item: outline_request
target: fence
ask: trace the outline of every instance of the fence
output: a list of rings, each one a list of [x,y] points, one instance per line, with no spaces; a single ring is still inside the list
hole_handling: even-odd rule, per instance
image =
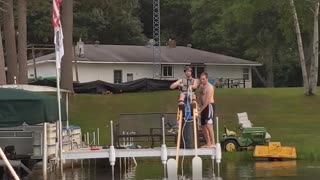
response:
[[[246,88],[246,80],[243,78],[218,78],[214,80],[211,80],[211,83],[215,85],[216,88]]]
[[[170,129],[176,121],[176,113],[146,113],[144,114],[120,114],[118,122],[115,128],[114,138],[115,136],[116,147],[121,148],[129,147],[134,145],[134,143],[140,143],[145,146],[148,145],[153,148],[156,142],[161,143],[162,139],[162,122],[161,120],[163,116],[165,119],[165,123],[166,127],[165,134],[168,137],[174,137],[168,140],[174,141],[175,135],[168,132],[168,129]]]

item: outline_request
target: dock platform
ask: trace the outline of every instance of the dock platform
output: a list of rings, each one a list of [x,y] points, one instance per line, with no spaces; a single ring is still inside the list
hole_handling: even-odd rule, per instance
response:
[[[109,158],[109,154],[110,150],[108,149],[91,150],[90,148],[80,148],[82,149],[77,149],[66,152],[63,153],[64,159],[67,160],[88,159]],[[115,154],[116,158],[129,157],[161,157],[161,148],[151,148],[149,149],[115,149]],[[214,148],[198,148],[198,155],[201,156],[215,156],[216,152]],[[180,149],[179,155],[182,156],[193,156],[196,154],[195,153],[194,149]],[[176,156],[176,148],[174,147],[168,147],[167,149],[167,153],[168,157],[171,157]]]

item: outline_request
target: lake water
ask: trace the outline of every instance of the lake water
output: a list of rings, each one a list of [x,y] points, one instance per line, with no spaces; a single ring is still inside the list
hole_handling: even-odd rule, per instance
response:
[[[219,179],[229,180],[248,179],[257,179],[288,180],[286,179],[295,180],[316,180],[320,179],[320,162],[294,161],[281,161],[277,162],[261,161],[257,162],[247,161],[222,161],[220,169],[221,174]],[[47,179],[52,180],[96,180],[107,180],[112,179],[112,172],[107,160],[103,160],[85,160],[83,166],[74,167],[73,169],[64,170],[63,174],[56,172],[48,175]],[[140,180],[145,179],[163,179],[164,175],[163,166],[159,160],[155,159],[137,159],[138,164],[135,168],[133,161],[130,165],[122,163],[121,168],[121,174],[119,165],[115,167],[115,174],[114,179]],[[203,159],[203,173],[204,179],[214,179],[213,174],[211,160],[209,159]],[[179,174],[183,174],[184,179],[190,179],[191,172],[191,158],[185,158],[183,163],[184,167],[179,169]],[[22,178],[25,179],[36,180],[45,179],[40,175],[35,174],[35,175]],[[215,164],[215,174],[217,177],[217,168]]]

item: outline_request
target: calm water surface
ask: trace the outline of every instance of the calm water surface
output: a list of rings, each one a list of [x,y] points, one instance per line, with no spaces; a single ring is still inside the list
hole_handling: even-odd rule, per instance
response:
[[[221,174],[219,179],[230,180],[252,179],[289,180],[320,180],[320,162],[294,161],[266,162],[236,161],[238,162],[226,161],[222,161],[220,169]],[[101,180],[112,180],[112,172],[107,160],[86,160],[83,166],[78,166],[71,169],[64,170],[63,174],[57,172],[49,174],[47,179],[52,180]],[[164,175],[163,166],[159,160],[153,159],[137,159],[138,166],[134,167],[134,163],[130,165],[122,163],[121,170],[119,165],[115,167],[115,175],[114,179],[141,180],[144,179],[164,179]],[[211,161],[210,159],[203,159],[203,173],[204,179],[214,179]],[[179,170],[185,179],[190,179],[191,171],[191,158],[185,158],[183,169]],[[45,179],[40,175],[32,175],[34,176],[25,177],[24,179],[36,180],[41,179]],[[217,176],[217,167],[215,164],[215,176]]]

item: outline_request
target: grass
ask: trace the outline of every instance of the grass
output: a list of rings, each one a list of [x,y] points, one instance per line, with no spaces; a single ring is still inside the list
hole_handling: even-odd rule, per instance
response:
[[[320,97],[316,96],[310,97],[303,96],[303,89],[299,88],[260,88],[256,89],[216,89],[215,99],[217,106],[217,113],[220,123],[220,131],[221,133],[225,124],[230,130],[235,130],[238,124],[236,116],[237,112],[248,112],[249,118],[256,126],[263,126],[267,128],[272,137],[272,141],[279,141],[285,146],[296,146],[299,159],[312,160],[320,160],[320,138],[319,134],[320,128],[319,124],[320,120]],[[100,141],[109,144],[109,121],[112,120],[116,121],[120,113],[170,112],[175,112],[178,92],[174,91],[161,91],[163,92],[139,93],[122,94],[109,96],[97,95],[74,95],[70,100],[70,118],[71,124],[80,125],[82,129],[82,132],[93,131],[100,127],[101,136]],[[230,156],[238,156],[236,155],[227,155]]]

